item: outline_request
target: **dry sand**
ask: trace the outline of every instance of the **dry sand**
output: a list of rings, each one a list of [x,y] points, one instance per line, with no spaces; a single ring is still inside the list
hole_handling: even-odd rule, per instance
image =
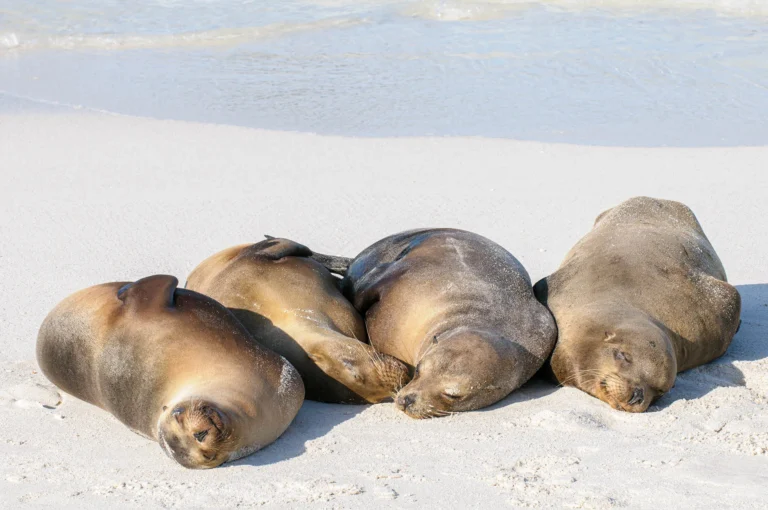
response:
[[[618,508],[766,508],[768,501],[768,244],[765,228],[768,148],[694,149],[631,149],[570,146],[483,139],[349,139],[104,115],[0,115],[0,460],[0,507],[50,506],[79,508],[158,507],[303,507],[310,502],[325,508],[423,507]],[[38,371],[33,357],[37,328],[48,311],[70,292],[97,283],[168,273],[183,279],[199,261],[223,247],[261,239],[262,234],[292,237],[317,250],[352,255],[380,237],[415,226],[450,226],[473,230],[503,244],[523,262],[534,281],[552,271],[599,212],[631,196],[642,194],[680,200],[693,207],[743,298],[743,325],[726,355],[716,362],[679,376],[675,389],[642,416],[621,413],[576,390],[534,380],[491,409],[428,421],[411,420],[388,404],[367,407],[306,403],[288,432],[278,442],[246,459],[209,471],[187,471],[164,456],[159,446],[131,432],[105,412],[56,391]]]

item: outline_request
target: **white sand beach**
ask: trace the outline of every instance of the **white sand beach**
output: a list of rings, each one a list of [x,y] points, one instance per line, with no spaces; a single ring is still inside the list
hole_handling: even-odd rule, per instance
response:
[[[0,115],[0,508],[197,508],[201,507],[330,508],[765,508],[768,503],[768,320],[767,147],[723,148],[608,148],[475,138],[345,138],[90,113]],[[391,405],[349,406],[306,402],[288,431],[276,443],[245,459],[208,471],[186,470],[165,456],[158,445],[131,432],[108,413],[59,392],[39,373],[34,357],[37,329],[50,308],[75,290],[106,281],[133,280],[156,273],[173,274],[183,281],[196,264],[216,251],[235,244],[260,240],[263,234],[290,237],[318,251],[352,256],[375,240],[409,227],[448,226],[475,231],[503,245],[525,265],[533,282],[555,270],[566,252],[590,227],[598,213],[636,194],[679,200],[693,208],[743,298],[742,325],[725,357],[679,376],[675,388],[645,414],[624,414],[577,390],[536,379],[489,409],[425,421],[411,420]]]

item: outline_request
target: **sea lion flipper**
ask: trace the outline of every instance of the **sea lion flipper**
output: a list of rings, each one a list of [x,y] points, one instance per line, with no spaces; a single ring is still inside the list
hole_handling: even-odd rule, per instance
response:
[[[709,275],[704,275],[705,286],[705,290],[708,296],[708,301],[712,307],[711,313],[716,317],[721,317],[724,322],[723,327],[729,333],[725,335],[727,341],[726,348],[740,327],[741,303],[741,297],[737,289],[729,283]]]
[[[135,310],[151,309],[156,308],[169,308],[173,306],[174,298],[174,294],[178,286],[178,279],[169,275],[153,275],[128,284],[122,287],[118,291],[117,296],[125,305],[130,307]]]
[[[322,254],[313,252],[311,256],[312,259],[318,262],[326,268],[330,272],[337,275],[344,276],[352,262],[353,259],[344,257]]]
[[[264,234],[266,240],[252,246],[253,253],[267,257],[274,260],[287,256],[293,256],[308,257],[318,262],[326,268],[331,273],[344,276],[353,259],[344,257],[328,255],[314,252],[305,246],[290,240],[276,237]]]
[[[243,255],[263,257],[272,260],[278,260],[282,258],[290,256],[301,257],[309,257],[313,254],[310,249],[303,245],[288,239],[282,238],[277,238],[265,235],[266,240],[254,244],[250,246],[243,251]]]

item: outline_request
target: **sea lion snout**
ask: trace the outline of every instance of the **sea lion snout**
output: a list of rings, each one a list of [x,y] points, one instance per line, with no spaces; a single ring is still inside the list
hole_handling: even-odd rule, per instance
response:
[[[443,409],[440,403],[436,401],[430,393],[421,392],[406,387],[405,391],[401,391],[397,396],[395,400],[395,407],[410,417],[417,419],[421,419],[447,415],[450,413]]]
[[[398,396],[395,402],[397,408],[405,413],[416,401],[416,396],[411,393],[404,396],[398,395]]]
[[[172,410],[171,414],[175,419],[177,423],[182,424],[183,417],[185,410],[185,408],[181,406],[177,406]]]
[[[634,405],[642,403],[644,400],[644,390],[641,388],[635,388],[628,403],[630,405]]]
[[[644,412],[657,397],[664,393],[660,390],[655,390],[642,382],[630,380],[617,373],[607,374],[607,375],[600,379],[592,393],[615,409],[630,412]]]
[[[396,408],[412,418],[420,419],[427,418],[443,414],[441,404],[435,401],[434,396],[435,391],[429,377],[424,378],[417,365],[414,375],[414,378],[407,384],[401,388],[395,397],[394,402]]]
[[[646,390],[641,386],[635,386],[629,385],[627,392],[628,396],[625,400],[625,402],[619,402],[619,409],[629,412],[644,412],[650,405],[650,399],[646,399],[646,396],[651,392]]]

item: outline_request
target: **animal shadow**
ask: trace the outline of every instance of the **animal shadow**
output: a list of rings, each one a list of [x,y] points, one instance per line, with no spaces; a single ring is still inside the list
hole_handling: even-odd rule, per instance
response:
[[[298,457],[306,451],[306,443],[325,435],[338,425],[364,411],[369,406],[365,405],[329,404],[305,400],[297,416],[282,436],[273,443],[252,455],[224,465],[225,466],[237,466],[241,465],[262,466],[280,462],[291,458]]]
[[[511,392],[510,394],[500,401],[487,407],[474,411],[475,412],[489,412],[509,406],[545,397],[553,393],[559,389],[559,386],[553,381],[541,376],[538,373],[519,388]]]
[[[307,442],[325,435],[336,426],[365,410],[368,405],[334,404],[305,400],[299,412],[283,435],[271,444],[254,454],[225,465],[226,466],[248,465],[259,466],[275,463],[304,454]],[[276,326],[267,318],[257,313],[247,310],[231,308],[230,311],[252,332],[256,340],[267,338],[273,343],[282,345],[284,349],[293,350],[301,349],[300,345],[289,335]],[[341,384],[327,376],[319,368],[304,375],[317,382],[321,381],[328,389]],[[271,346],[262,343],[266,348]]]
[[[736,285],[742,299],[741,326],[725,354],[712,362],[678,374],[674,388],[649,409],[651,411],[664,409],[679,399],[691,400],[699,398],[719,387],[745,386],[744,373],[733,363],[739,361],[753,361],[768,358],[768,300],[768,284]]]

